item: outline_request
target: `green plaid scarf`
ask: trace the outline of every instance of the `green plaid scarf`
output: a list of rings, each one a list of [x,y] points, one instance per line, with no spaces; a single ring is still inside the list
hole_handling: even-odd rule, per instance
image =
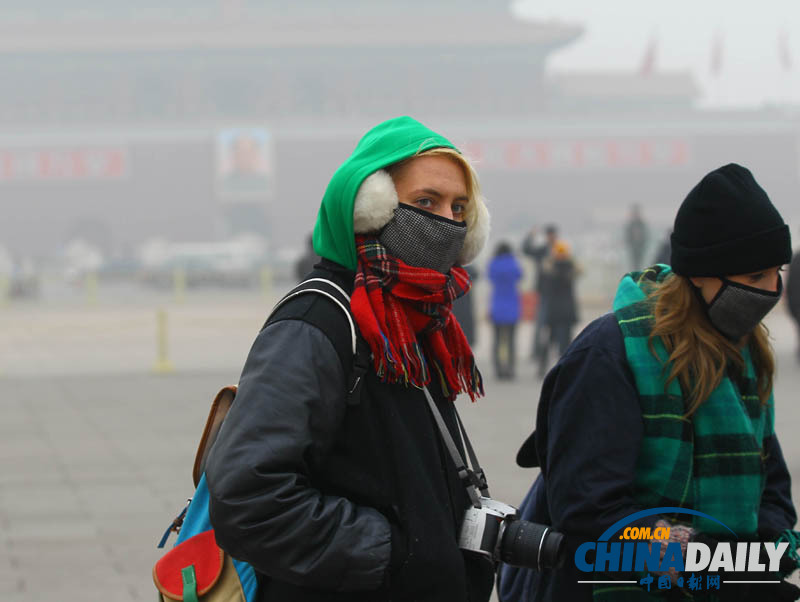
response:
[[[668,267],[659,265],[640,272],[629,273],[621,281],[612,307],[623,335],[628,363],[631,368],[639,395],[644,426],[644,434],[634,482],[635,499],[644,508],[668,506],[691,508],[710,515],[725,524],[741,538],[754,537],[757,532],[759,508],[765,480],[762,451],[764,438],[772,435],[774,428],[774,404],[771,396],[766,407],[760,403],[754,366],[748,349],[744,349],[745,372],[741,389],[727,376],[690,418],[685,418],[685,402],[677,379],[666,385],[670,370],[666,348],[660,339],[652,340],[657,359],[651,351],[648,338],[653,326],[652,303],[647,300],[648,293],[672,273]],[[594,587],[594,599],[617,602],[658,599],[658,594],[668,594],[669,590],[648,593],[640,586],[609,586]],[[715,522],[692,516],[692,527],[715,536],[725,536],[727,531]],[[676,515],[671,519],[686,522],[689,515]]]

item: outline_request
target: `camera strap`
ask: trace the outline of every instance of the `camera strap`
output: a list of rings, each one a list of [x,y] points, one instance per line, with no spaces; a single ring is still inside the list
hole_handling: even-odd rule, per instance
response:
[[[491,497],[488,488],[488,483],[484,471],[480,465],[476,455],[467,434],[464,426],[457,409],[454,408],[456,419],[459,426],[460,432],[462,439],[462,443],[467,452],[472,469],[477,481],[476,487],[480,490],[482,495],[486,497]]]
[[[465,487],[472,503],[475,508],[481,508],[482,504],[476,490],[479,490],[484,497],[490,497],[488,486],[483,470],[479,466],[475,454],[459,416],[456,411],[456,419],[463,442],[469,456],[473,469],[469,468],[462,457],[427,387],[423,387],[423,391],[436,424],[439,429],[446,447],[455,464],[458,475]]]

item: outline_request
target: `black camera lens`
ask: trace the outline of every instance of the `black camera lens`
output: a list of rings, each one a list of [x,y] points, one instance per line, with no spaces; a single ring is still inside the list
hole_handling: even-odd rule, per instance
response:
[[[512,520],[506,524],[500,547],[500,559],[508,565],[537,569],[562,567],[564,560],[564,538],[562,534],[554,531],[549,526],[522,520]]]

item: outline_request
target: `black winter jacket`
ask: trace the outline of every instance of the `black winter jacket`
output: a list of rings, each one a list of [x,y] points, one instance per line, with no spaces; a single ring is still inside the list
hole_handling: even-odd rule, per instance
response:
[[[504,567],[500,585],[502,602],[592,602],[592,586],[577,583],[588,578],[575,567],[574,552],[579,542],[596,540],[607,527],[643,508],[635,502],[633,489],[638,453],[643,436],[640,403],[633,375],[627,361],[623,337],[614,314],[609,313],[589,324],[575,340],[544,381],[537,411],[535,446],[542,472],[535,483],[531,503],[535,509],[527,518],[532,521],[547,524],[568,537],[567,558],[562,569],[537,572]],[[767,540],[796,523],[796,514],[791,497],[791,480],[777,436],[765,440],[766,481],[759,513],[759,532]],[[658,517],[650,517],[632,525],[653,526]]]
[[[543,271],[542,266],[543,261],[550,254],[550,244],[546,243],[537,246],[534,235],[529,234],[523,241],[522,248],[522,252],[526,255],[530,256],[534,261],[536,274],[535,275],[534,291],[542,293],[546,286],[546,275]]]
[[[256,339],[243,370],[236,400],[219,435],[206,469],[210,495],[210,512],[219,545],[233,556],[251,563],[261,576],[261,601],[351,600],[488,601],[493,583],[493,565],[482,558],[463,553],[457,546],[457,535],[468,500],[420,390],[381,383],[373,370],[366,374],[357,405],[348,405],[345,371],[328,333],[302,320],[306,312],[328,312],[331,324],[346,318],[325,296],[305,295],[291,302],[295,318],[269,323]],[[352,289],[353,273],[324,260],[313,274],[335,280],[348,292]],[[429,388],[451,432],[457,441],[454,404],[444,399],[439,389]]]
[[[543,261],[542,270],[545,276],[541,292],[548,300],[546,315],[546,323],[551,327],[564,324],[572,326],[578,319],[577,306],[574,289],[574,285],[578,270],[572,259],[562,259],[548,258]]]

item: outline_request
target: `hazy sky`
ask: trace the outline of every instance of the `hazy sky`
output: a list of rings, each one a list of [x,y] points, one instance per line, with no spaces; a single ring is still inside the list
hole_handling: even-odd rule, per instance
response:
[[[549,64],[550,70],[593,69],[638,70],[650,41],[657,40],[656,65],[659,70],[691,70],[702,91],[701,104],[708,106],[758,106],[764,103],[800,103],[800,0],[672,0],[659,2],[648,0],[519,0],[514,10],[518,15],[547,20],[552,19],[584,24],[586,32],[580,40],[554,55]],[[721,67],[717,76],[712,75],[711,63],[715,37],[720,40]],[[792,63],[789,71],[781,65],[779,42],[782,35]]]

